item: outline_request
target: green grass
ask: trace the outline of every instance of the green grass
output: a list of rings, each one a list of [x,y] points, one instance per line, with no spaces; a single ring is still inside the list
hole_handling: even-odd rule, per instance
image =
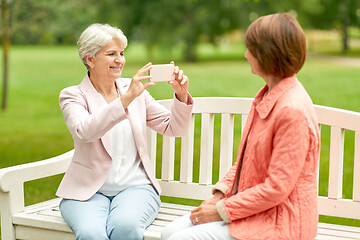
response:
[[[73,148],[72,139],[64,123],[63,117],[58,105],[58,94],[64,87],[77,84],[81,81],[85,73],[85,69],[78,58],[75,46],[63,46],[59,47],[43,46],[13,46],[10,52],[10,76],[8,98],[8,107],[6,111],[0,111],[0,168],[45,159],[65,152]],[[199,50],[201,54],[200,61],[196,63],[175,62],[183,69],[190,79],[190,91],[193,97],[214,96],[237,97],[253,97],[265,83],[262,79],[251,74],[249,66],[243,57],[243,47],[237,46],[235,52],[228,49],[215,48],[204,45]],[[308,91],[315,104],[325,105],[360,112],[360,92],[359,69],[318,59],[308,59],[298,77]],[[154,63],[164,63],[173,59],[163,53],[150,58],[144,52],[144,48],[137,44],[130,45],[126,53],[127,61],[123,75],[130,78],[136,71],[150,60]],[[56,176],[48,179],[26,183],[25,198],[26,205],[52,198],[62,177]],[[324,151],[322,152],[320,194],[326,194],[326,174],[328,162],[329,129],[324,128],[322,142]],[[165,83],[160,83],[148,90],[157,99],[173,98],[170,86]],[[353,133],[347,133],[346,138],[345,169],[352,169],[350,160],[353,154]],[[347,172],[344,176],[345,187],[344,192],[344,197],[351,197],[352,179]],[[321,220],[340,222],[346,224],[360,226],[358,221],[321,217]],[[239,138],[235,138],[234,156],[238,146]],[[240,120],[235,122],[239,129]],[[174,177],[180,176],[178,171]],[[175,54],[175,60],[180,56]],[[199,204],[195,201],[189,204]]]

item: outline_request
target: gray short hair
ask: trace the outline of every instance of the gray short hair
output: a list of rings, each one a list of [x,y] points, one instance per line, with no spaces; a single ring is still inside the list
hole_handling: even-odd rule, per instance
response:
[[[86,68],[89,69],[88,65],[85,58],[86,56],[95,57],[98,51],[110,42],[113,38],[120,39],[123,48],[127,47],[127,38],[119,28],[113,27],[108,24],[103,24],[95,23],[86,28],[82,33],[77,43],[78,47],[78,52],[81,59]]]

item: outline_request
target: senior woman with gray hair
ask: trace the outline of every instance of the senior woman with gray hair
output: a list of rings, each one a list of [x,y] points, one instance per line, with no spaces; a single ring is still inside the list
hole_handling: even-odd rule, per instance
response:
[[[120,78],[125,62],[124,51],[127,45],[127,39],[121,30],[106,24],[92,24],[81,35],[78,41],[78,49],[80,57],[88,70],[80,84],[66,88],[60,92],[59,103],[67,126],[74,140],[75,151],[72,160],[58,189],[57,195],[63,198],[60,204],[60,210],[64,219],[75,234],[76,239],[96,240],[109,239],[142,239],[145,228],[156,218],[160,205],[160,194],[161,190],[155,178],[153,169],[147,152],[146,131],[147,126],[164,135],[171,136],[180,136],[185,134],[191,114],[193,101],[188,91],[188,79],[179,68],[175,67],[175,80],[168,82],[172,85],[174,92],[174,101],[171,112],[155,101],[146,89],[154,85],[152,81],[142,82],[152,77],[143,75],[153,67],[151,63],[146,64],[130,79]]]

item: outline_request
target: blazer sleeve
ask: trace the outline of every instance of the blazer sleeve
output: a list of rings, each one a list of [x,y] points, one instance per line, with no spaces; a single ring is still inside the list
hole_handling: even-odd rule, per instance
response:
[[[128,117],[119,98],[109,104],[101,106],[97,111],[90,114],[88,100],[85,95],[76,85],[72,87],[68,87],[61,91],[59,98],[59,102],[61,110],[64,116],[65,122],[74,140],[82,142],[92,142],[98,140],[118,122]]]
[[[146,112],[146,124],[152,129],[158,132],[163,135],[168,136],[172,136],[177,137],[184,136],[187,132],[192,112],[193,100],[189,93],[188,98],[188,104],[179,101],[174,95],[173,103],[170,111],[165,107],[159,103],[146,91],[144,91],[145,96]]]

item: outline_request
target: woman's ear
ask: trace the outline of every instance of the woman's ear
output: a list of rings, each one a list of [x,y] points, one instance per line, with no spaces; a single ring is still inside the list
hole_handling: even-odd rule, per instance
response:
[[[86,61],[88,66],[91,68],[95,67],[94,66],[94,59],[95,61],[94,57],[92,57],[88,55],[86,56],[85,57]]]

